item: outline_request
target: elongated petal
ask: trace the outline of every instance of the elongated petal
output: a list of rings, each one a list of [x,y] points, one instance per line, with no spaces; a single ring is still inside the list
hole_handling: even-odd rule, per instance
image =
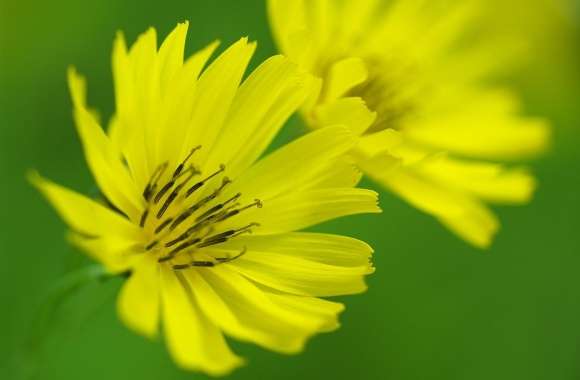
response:
[[[178,25],[165,39],[159,49],[159,59],[160,81],[162,93],[168,90],[167,86],[171,83],[174,76],[181,68],[183,64],[185,43],[189,23],[187,21]]]
[[[272,198],[294,190],[312,178],[313,175],[328,167],[330,162],[346,152],[354,146],[355,140],[346,127],[329,127],[312,132],[281,148],[257,163],[236,180],[236,188],[243,192],[264,200]]]
[[[366,290],[364,275],[374,272],[368,264],[355,267],[341,267],[267,251],[257,252],[250,250],[243,256],[230,263],[230,266],[243,275],[259,283],[284,292],[304,296],[331,296],[360,293]]]
[[[68,71],[69,84],[74,105],[74,112],[77,129],[83,145],[87,161],[95,179],[104,195],[117,207],[124,212],[133,220],[137,220],[140,208],[138,192],[132,179],[121,160],[121,153],[116,151],[105,133],[95,120],[93,115],[86,109],[85,98],[86,87],[84,79],[79,76],[73,68]]]
[[[480,247],[488,247],[493,237],[499,228],[499,224],[495,216],[480,202],[465,193],[437,183],[406,166],[398,166],[393,170],[391,158],[378,156],[374,160],[365,162],[362,168],[369,176],[388,188],[419,209],[438,218],[463,238]]]
[[[192,111],[192,117],[188,125],[187,134],[184,139],[182,154],[184,157],[193,146],[201,145],[205,148],[198,154],[198,162],[203,162],[203,157],[207,157],[212,148],[216,138],[222,130],[223,124],[249,61],[256,47],[256,43],[248,43],[246,37],[231,46],[214,61],[202,74],[197,85],[195,102]]]
[[[153,256],[147,256],[147,252],[141,255],[141,260],[134,268],[130,277],[124,285],[119,295],[117,302],[117,308],[120,318],[128,327],[141,334],[150,338],[156,337],[158,331],[160,316],[160,297],[159,268],[158,264]]]
[[[377,204],[377,193],[366,189],[356,189],[340,188],[338,189],[318,189],[295,193],[266,202],[263,208],[249,212],[244,216],[249,220],[256,220],[261,226],[255,232],[259,234],[267,234],[280,233],[299,230],[339,217],[364,213],[380,213],[381,211]]]
[[[345,309],[343,304],[322,299],[312,297],[296,296],[288,294],[268,292],[267,294],[271,301],[284,308],[313,319],[320,319],[326,321],[320,328],[320,332],[328,332],[336,330],[340,325],[338,319],[338,315]]]
[[[241,236],[231,243],[227,243],[220,246],[224,249],[230,248],[235,251],[241,247],[249,247],[253,250],[259,252],[273,252],[291,257],[314,261],[319,263],[343,267],[368,267],[370,256],[373,251],[369,245],[359,240],[344,236],[318,233],[300,232],[285,233],[287,234],[258,236],[257,235]],[[263,257],[267,257],[266,253]]]
[[[229,335],[241,340],[253,342],[267,348],[282,352],[294,352],[303,346],[303,334],[297,333],[296,326],[286,327],[277,315],[271,312],[266,304],[261,304],[261,309],[266,310],[258,315],[259,310],[254,311],[255,304],[245,305],[248,299],[230,298],[231,288],[220,286],[221,278],[202,269],[199,273],[195,272],[187,273],[187,277],[191,284],[193,290],[199,298],[201,309],[223,330]],[[276,333],[261,325],[262,321],[277,317],[279,324]],[[230,280],[238,279],[242,282],[247,281],[233,272],[234,276]],[[265,299],[263,295],[255,301]],[[251,314],[252,318],[246,316]],[[240,312],[241,308],[245,312]]]
[[[187,280],[178,272],[174,272],[168,267],[162,266],[161,269],[164,330],[169,350],[176,363],[186,369],[204,371],[214,376],[218,376],[227,374],[242,364],[242,360],[229,349],[221,332],[213,322],[209,320],[207,316],[203,314]]]
[[[297,67],[282,56],[274,56],[263,63],[247,78],[238,90],[222,132],[211,153],[207,165],[210,169],[224,162],[227,166],[229,175],[233,176],[245,169],[260,157],[289,116],[298,109],[305,99],[310,89],[310,79],[307,75],[298,73]]]
[[[376,113],[369,110],[362,99],[358,98],[349,97],[347,98],[341,98],[329,103],[316,107],[314,116],[318,125],[345,125],[356,135],[361,135],[370,127],[376,118]]]
[[[97,237],[88,236],[73,232],[68,233],[69,242],[103,265],[109,273],[118,274],[131,270],[143,255],[143,249],[138,247],[143,245],[130,241],[125,238],[112,235]]]
[[[119,214],[85,196],[63,187],[45,179],[36,173],[30,173],[28,177],[30,181],[48,200],[53,206],[65,222],[74,230],[88,236],[98,237],[101,236],[115,236],[125,239],[130,242],[136,242],[140,237],[141,232],[135,225]]]
[[[311,318],[288,308],[282,307],[271,300],[266,293],[251,282],[238,274],[230,268],[224,266],[211,270],[203,270],[199,272],[211,289],[204,287],[197,289],[218,303],[223,304],[220,308],[213,309],[210,304],[206,304],[206,309],[228,333],[243,339],[247,339],[270,349],[285,353],[295,353],[302,350],[307,338],[317,332],[327,324],[327,318]],[[221,319],[221,312],[235,316],[235,320],[231,318]]]
[[[325,91],[322,97],[322,101],[333,101],[346,94],[349,90],[362,83],[368,78],[368,72],[366,66],[362,59],[354,57],[350,57],[337,61],[330,67],[325,86]]]
[[[199,75],[209,59],[219,44],[215,41],[189,57],[166,85],[166,93],[162,100],[161,114],[159,118],[158,135],[158,140],[156,143],[157,156],[160,162],[168,161],[173,162],[182,160],[181,152],[184,147],[184,140],[188,132],[189,124],[195,103],[197,83]]]
[[[454,188],[463,190],[484,200],[497,203],[507,203],[516,204],[529,202],[531,198],[536,185],[534,177],[525,170],[521,169],[507,169],[500,165],[488,163],[463,161],[449,158],[445,156],[441,156],[434,160],[428,160],[421,165],[420,172],[437,182]]]
[[[320,188],[348,188],[355,187],[360,181],[362,177],[362,173],[354,163],[347,157],[343,157],[330,162],[327,167],[323,167],[320,171],[313,173],[311,179],[306,180],[303,187],[299,187],[295,190],[302,190]]]

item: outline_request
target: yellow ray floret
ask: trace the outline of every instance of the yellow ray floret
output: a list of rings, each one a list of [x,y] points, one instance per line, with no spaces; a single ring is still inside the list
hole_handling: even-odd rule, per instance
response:
[[[357,142],[349,127],[337,125],[319,129],[262,158],[264,152],[287,118],[306,101],[317,81],[281,55],[269,58],[243,79],[256,45],[242,38],[209,63],[217,42],[184,59],[183,51],[188,24],[179,24],[158,48],[154,29],[147,30],[129,49],[120,33],[115,40],[112,60],[115,85],[116,110],[106,133],[86,106],[86,82],[73,67],[68,73],[75,122],[89,167],[104,197],[96,201],[32,173],[29,180],[44,194],[70,228],[69,240],[114,273],[131,272],[117,300],[120,319],[133,330],[153,339],[161,329],[172,357],[183,368],[202,371],[212,375],[224,375],[243,364],[243,360],[230,350],[224,334],[283,353],[298,353],[313,334],[335,330],[344,305],[319,298],[365,291],[364,276],[375,271],[369,261],[372,250],[367,244],[349,237],[295,231],[345,215],[380,212],[375,192],[356,188],[361,173],[344,156]]]
[[[316,128],[330,124],[344,124],[362,139],[350,155],[366,174],[416,207],[432,215],[462,238],[479,247],[489,246],[500,225],[486,203],[524,203],[530,201],[535,185],[533,177],[523,168],[511,169],[500,161],[533,157],[548,148],[549,130],[545,120],[521,116],[519,101],[510,90],[486,84],[485,80],[517,59],[515,52],[522,51],[520,42],[504,36],[500,39],[473,37],[487,2],[474,0],[460,2],[445,0],[432,1],[414,0],[268,0],[268,8],[271,27],[280,50],[303,69],[316,77],[309,99],[302,107],[302,112],[309,126]]]

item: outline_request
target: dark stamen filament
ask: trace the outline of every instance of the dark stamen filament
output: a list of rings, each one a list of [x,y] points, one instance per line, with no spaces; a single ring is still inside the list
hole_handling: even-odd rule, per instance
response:
[[[185,166],[186,164],[194,153],[198,150],[201,149],[201,145],[196,146],[198,147],[193,148],[183,161],[178,165],[174,172],[172,177],[174,178],[174,179],[178,177]]]

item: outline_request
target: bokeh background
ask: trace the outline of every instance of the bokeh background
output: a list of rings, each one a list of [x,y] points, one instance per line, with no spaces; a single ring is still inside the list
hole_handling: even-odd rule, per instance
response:
[[[520,33],[532,46],[530,63],[503,80],[519,90],[524,100],[526,112],[552,119],[554,126],[553,150],[533,165],[541,183],[535,201],[527,207],[498,209],[504,225],[493,248],[483,253],[456,239],[431,219],[389,194],[382,193],[383,216],[347,218],[319,227],[365,239],[375,247],[377,272],[370,277],[368,293],[343,299],[348,304],[340,331],[315,337],[302,355],[287,357],[235,342],[232,346],[248,359],[248,365],[232,375],[236,379],[294,379],[347,378],[413,380],[432,379],[459,380],[580,379],[580,2],[552,0],[498,0],[487,26],[509,33]],[[64,275],[90,263],[65,243],[63,224],[48,205],[25,181],[25,171],[34,167],[52,179],[89,194],[97,192],[88,173],[73,126],[64,71],[73,63],[89,78],[89,101],[107,118],[113,107],[110,52],[115,31],[123,28],[130,41],[149,26],[155,26],[163,37],[179,20],[191,21],[187,48],[189,53],[218,37],[226,44],[246,34],[260,43],[253,64],[276,52],[269,33],[263,1],[170,0],[153,2],[108,0],[0,1],[0,379],[23,379],[32,372],[40,379],[204,379],[204,375],[181,371],[173,365],[161,341],[149,342],[126,329],[115,317],[115,296],[123,280],[117,278],[88,285],[71,293],[51,317],[31,336],[30,325],[38,317],[47,288]],[[278,140],[279,144],[301,133],[301,121],[294,117]],[[23,345],[33,339],[34,346]]]

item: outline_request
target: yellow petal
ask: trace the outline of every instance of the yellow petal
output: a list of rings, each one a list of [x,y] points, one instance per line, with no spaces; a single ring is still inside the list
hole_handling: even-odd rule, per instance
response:
[[[269,250],[257,251],[249,245],[245,255],[231,262],[229,266],[245,276],[259,283],[278,290],[296,295],[309,296],[333,296],[359,293],[366,290],[364,276],[374,271],[368,263],[354,267],[342,267],[305,259]]]
[[[342,98],[317,107],[314,113],[314,117],[316,120],[316,125],[345,125],[356,135],[362,135],[372,124],[376,118],[377,114],[369,110],[362,99],[349,97],[350,98]]]
[[[207,297],[206,310],[213,315],[223,329],[233,336],[246,340],[252,341],[267,348],[284,353],[295,353],[301,351],[307,338],[318,331],[326,324],[326,320],[321,318],[312,318],[276,304],[269,298],[268,294],[227,266],[223,266],[208,270],[199,270],[201,275],[212,290],[211,294],[205,286],[197,289]],[[222,312],[236,318],[221,319]],[[221,307],[213,308],[220,303]],[[223,308],[227,306],[227,310]]]
[[[189,24],[187,21],[183,23],[179,23],[175,29],[165,38],[159,49],[159,59],[160,81],[162,88],[162,92],[166,92],[169,84],[170,84],[173,77],[181,68],[183,64],[185,41]]]
[[[237,217],[236,222],[241,224],[257,222],[260,226],[254,229],[255,234],[263,235],[289,232],[303,229],[330,220],[344,216],[366,213],[381,213],[377,203],[378,197],[376,192],[364,189],[338,188],[334,189],[317,189],[295,192],[291,192],[287,195],[264,201],[262,208],[248,210]],[[226,223],[223,228],[235,227]]]
[[[127,241],[134,242],[138,241],[141,235],[141,230],[121,215],[98,203],[80,194],[56,184],[43,178],[35,172],[29,174],[28,179],[50,202],[65,222],[74,230],[88,236],[115,236],[126,239]]]
[[[254,71],[249,76],[240,87],[231,106],[229,114],[219,138],[212,150],[206,166],[212,168],[224,163],[228,170],[228,175],[233,176],[244,170],[262,155],[264,151],[287,119],[300,105],[305,99],[310,87],[310,80],[307,75],[299,74],[297,67],[282,56],[274,56],[265,61]]]
[[[354,146],[355,141],[349,130],[343,127],[329,127],[314,131],[288,144],[261,160],[246,171],[240,178],[236,179],[236,190],[245,193],[250,194],[254,197],[266,200],[293,190],[297,189],[307,181],[311,181],[314,174],[319,173],[337,158],[345,153]]]
[[[159,325],[160,313],[160,299],[159,266],[156,260],[153,256],[141,256],[141,260],[133,269],[130,277],[124,284],[117,301],[117,308],[120,319],[130,328],[146,337],[153,338],[157,335]]]
[[[268,297],[276,304],[284,308],[313,319],[320,319],[326,321],[320,328],[320,332],[328,332],[333,331],[340,327],[338,316],[344,309],[344,304],[333,302],[318,298],[311,297],[297,296],[288,294],[268,292]]]
[[[203,269],[198,272],[189,271],[186,275],[199,301],[201,309],[227,334],[240,340],[252,342],[275,351],[288,353],[293,352],[302,347],[304,334],[298,333],[295,326],[286,326],[275,313],[270,312],[268,306],[255,302],[266,298],[262,295],[248,305],[248,297],[239,297],[238,294],[233,293],[231,287],[220,285],[222,281],[219,277]],[[267,320],[276,321],[280,324],[274,329],[269,330],[268,325],[262,325],[261,320]],[[247,281],[232,271],[234,276],[227,280],[243,284]]]
[[[474,195],[481,199],[491,202],[516,204],[530,202],[536,183],[535,178],[522,168],[512,169],[507,169],[501,165],[481,162],[473,162],[454,159],[445,156],[441,156],[436,159],[424,161],[418,170],[435,181],[453,188],[462,190]]]
[[[523,158],[535,155],[547,149],[550,138],[550,132],[547,124],[544,120],[520,117],[517,113],[519,108],[516,99],[508,92],[495,90],[480,93],[474,98],[468,96],[462,100],[462,106],[460,112],[454,109],[450,112],[437,115],[410,125],[404,130],[404,134],[407,139],[421,145],[434,149],[443,150],[475,158],[506,159]]]
[[[318,172],[313,174],[312,178],[305,182],[304,186],[297,188],[297,190],[332,188],[345,188],[355,187],[360,181],[362,177],[362,173],[352,161],[346,157],[338,158],[334,162],[330,162],[327,167],[322,169]]]
[[[161,110],[158,134],[158,139],[156,148],[160,162],[178,162],[182,160],[181,152],[191,117],[196,95],[196,90],[198,77],[204,67],[219,44],[219,41],[215,41],[189,57],[168,83],[166,93],[162,100],[163,104]]]
[[[221,376],[229,373],[236,368],[243,364],[243,360],[235,355],[229,348],[221,332],[207,316],[203,314],[187,280],[179,272],[175,272],[167,266],[161,266],[163,317],[164,332],[170,353],[179,366],[186,369],[203,371],[213,376]]]
[[[344,95],[350,90],[365,81],[369,75],[365,64],[361,58],[351,57],[337,61],[331,65],[329,72],[326,78],[325,89],[321,101],[324,102],[331,102]]]
[[[340,267],[368,267],[370,258],[373,251],[369,245],[362,241],[346,236],[304,232],[294,232],[276,235],[263,235],[239,236],[234,241],[219,245],[224,249],[237,249],[244,246],[254,251],[261,252],[271,252],[329,265]]]
[[[378,156],[374,160],[365,162],[361,167],[369,176],[383,185],[417,208],[436,217],[464,239],[479,247],[487,247],[500,226],[497,219],[483,204],[466,193],[437,183],[430,178],[424,176],[407,166],[399,166],[393,169],[391,157]]]
[[[122,163],[120,152],[116,152],[108,137],[85,107],[86,87],[84,79],[77,74],[73,67],[68,72],[70,90],[75,108],[74,113],[78,132],[84,147],[86,159],[95,179],[104,195],[117,207],[134,221],[138,219],[141,207],[139,192],[126,168]]]
[[[458,217],[450,216],[444,216],[439,218],[440,222],[461,238],[475,246],[484,249],[489,247],[493,241],[493,239],[499,228],[499,223],[495,215],[484,205],[478,202],[473,202],[469,207],[468,215]]]
[[[210,152],[217,137],[220,133],[226,116],[231,105],[247,65],[256,47],[256,43],[248,43],[246,37],[234,44],[218,57],[202,74],[197,85],[195,101],[192,110],[192,116],[187,126],[187,131],[181,151],[183,157],[195,146],[202,145],[202,149],[197,156],[197,161],[203,165],[204,160]]]
[[[403,137],[400,132],[392,129],[387,129],[367,135],[362,136],[357,147],[359,149],[354,154],[361,159],[367,158],[371,158],[381,153],[386,153],[396,151],[403,143]]]
[[[80,234],[71,231],[68,235],[69,242],[102,264],[106,268],[109,273],[118,274],[128,271],[139,261],[143,253],[143,249],[138,248],[141,245],[136,242],[125,239],[125,238],[112,235],[108,235],[100,237],[91,237]]]

